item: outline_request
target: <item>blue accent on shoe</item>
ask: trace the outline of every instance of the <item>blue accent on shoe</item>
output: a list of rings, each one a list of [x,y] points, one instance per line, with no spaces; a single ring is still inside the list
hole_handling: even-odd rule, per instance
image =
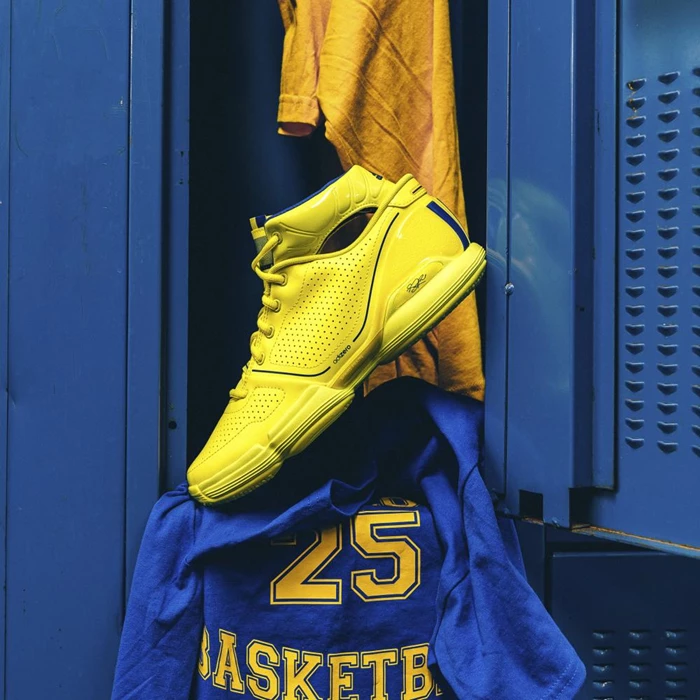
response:
[[[259,215],[255,217],[256,227],[260,228],[261,227],[262,227],[267,219],[267,215]]]
[[[328,187],[342,177],[342,175],[329,181],[325,185],[315,192],[311,194],[304,199],[268,217],[268,219],[276,217],[301,205],[322,192]]]
[[[460,239],[465,250],[469,247],[469,241],[464,231],[458,222],[445,210],[433,201],[428,204],[427,207],[442,219],[453,229]]]

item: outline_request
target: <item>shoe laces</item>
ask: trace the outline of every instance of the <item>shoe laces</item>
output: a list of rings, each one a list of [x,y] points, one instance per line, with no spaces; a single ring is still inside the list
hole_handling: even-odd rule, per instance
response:
[[[278,235],[273,235],[260,250],[251,263],[252,271],[263,281],[264,289],[262,297],[262,305],[257,318],[257,329],[250,337],[251,360],[260,366],[264,360],[264,354],[257,345],[261,335],[270,339],[274,333],[274,326],[268,322],[266,310],[276,313],[281,309],[281,303],[278,299],[274,299],[271,294],[273,286],[277,285],[282,286],[287,283],[287,274],[269,272],[261,267],[262,260],[279,244],[281,239]],[[245,398],[249,392],[244,388],[250,367],[250,362],[243,367],[243,374],[239,383],[236,388],[230,390],[229,394],[231,399],[238,400]]]

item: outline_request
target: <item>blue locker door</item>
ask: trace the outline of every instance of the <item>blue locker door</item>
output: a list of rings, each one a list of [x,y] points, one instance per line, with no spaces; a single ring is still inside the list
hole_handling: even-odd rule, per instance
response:
[[[9,114],[9,382],[7,503],[6,654],[6,699],[109,697],[109,668],[98,659],[113,659],[118,641],[124,570],[125,465],[126,318],[129,55],[129,4],[12,2],[11,11],[11,70]]]
[[[487,397],[486,443],[490,485],[505,495],[509,509],[518,513],[521,490],[543,495],[545,521],[563,525],[569,525],[569,488],[593,485],[590,406],[593,386],[591,333],[593,309],[584,296],[592,277],[592,239],[576,235],[593,229],[594,100],[593,57],[596,44],[595,5],[589,2],[560,2],[556,0],[519,0],[508,3],[490,2],[489,107],[489,180],[488,239],[490,262],[486,343]]]
[[[620,3],[618,105],[617,353],[615,359],[617,407],[617,492],[593,499],[588,519],[604,535],[619,537],[620,531],[641,537],[640,542],[663,547],[669,542],[681,545],[684,552],[700,556],[700,529],[696,501],[700,485],[700,41],[700,10],[695,0],[678,0],[664,4],[648,0],[624,0]],[[608,287],[615,290],[615,279]]]
[[[129,578],[145,521],[158,494],[162,472],[184,473],[187,221],[188,4],[179,0],[165,9],[161,0],[134,0],[124,3],[6,0],[0,3],[0,263],[4,276],[0,291],[0,374],[3,392],[0,409],[0,540],[0,570],[5,586],[0,615],[3,625],[0,682],[6,700],[99,700],[109,697]],[[171,421],[167,450],[161,450],[167,420]],[[166,30],[178,57],[165,45]],[[164,312],[163,288],[172,302]],[[164,348],[172,364],[163,367]],[[163,397],[167,391],[169,406],[163,411]]]
[[[488,283],[486,441],[488,481],[510,512],[598,535],[700,556],[700,521],[694,516],[700,480],[700,76],[700,13],[696,0],[661,3],[654,0],[587,1],[525,0],[490,5],[489,186],[489,246],[492,265]]]

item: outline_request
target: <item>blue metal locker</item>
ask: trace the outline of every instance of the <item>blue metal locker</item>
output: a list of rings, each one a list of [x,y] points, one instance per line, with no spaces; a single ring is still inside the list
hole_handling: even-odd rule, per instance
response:
[[[560,552],[553,555],[550,565],[551,576],[550,609],[555,619],[586,664],[588,671],[586,683],[579,695],[580,700],[598,699],[667,698],[682,699],[697,698],[700,690],[700,614],[695,604],[700,573],[700,562],[690,558],[651,552],[586,552]]]
[[[654,700],[659,697],[681,700],[697,697],[700,689],[700,623],[695,604],[696,592],[700,586],[700,562],[693,558],[659,553],[625,544],[572,533],[566,530],[519,521],[517,526],[529,582],[587,666],[587,678],[577,700]]]
[[[187,257],[186,187],[171,186],[174,180],[186,183],[188,90],[188,3],[133,0],[128,3],[19,1],[0,3],[0,262],[6,282],[0,286],[0,374],[3,391],[0,406],[0,514],[3,590],[0,683],[6,700],[109,698],[127,586],[145,520],[160,489],[162,472],[184,461],[184,422],[178,433],[165,427],[184,415],[186,377],[169,370],[162,356],[180,359],[186,350],[186,315],[163,304],[164,296],[182,305],[186,299]]]
[[[560,528],[519,525],[529,580],[586,663],[589,675],[580,699],[691,698],[699,693],[700,626],[694,601],[700,578],[696,560],[637,549],[629,543],[696,557],[700,554],[700,522],[695,514],[700,474],[699,303],[700,281],[700,11],[696,1],[603,0],[489,2],[488,245],[486,356],[486,468],[488,481],[506,513]],[[596,538],[570,534],[565,527]]]
[[[510,513],[534,516],[550,524],[577,527],[586,533],[699,555],[700,522],[695,516],[695,495],[700,487],[700,363],[698,359],[700,258],[700,12],[694,0],[659,3],[654,0],[585,1],[527,0],[489,5],[489,99],[488,236],[491,263],[488,278],[486,440],[488,480]]]

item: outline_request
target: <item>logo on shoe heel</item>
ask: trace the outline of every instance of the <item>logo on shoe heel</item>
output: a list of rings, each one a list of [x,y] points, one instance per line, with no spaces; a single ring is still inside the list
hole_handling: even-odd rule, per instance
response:
[[[334,364],[337,364],[345,355],[350,349],[351,345],[347,345],[336,357],[334,360]]]
[[[406,289],[409,293],[413,294],[418,291],[421,286],[426,282],[427,275],[424,273],[414,280],[407,285]]]

